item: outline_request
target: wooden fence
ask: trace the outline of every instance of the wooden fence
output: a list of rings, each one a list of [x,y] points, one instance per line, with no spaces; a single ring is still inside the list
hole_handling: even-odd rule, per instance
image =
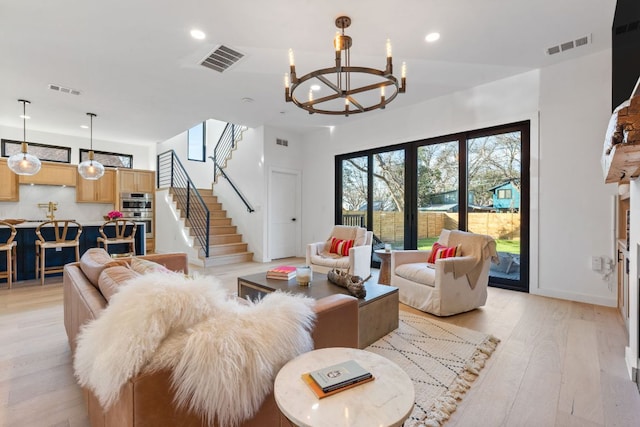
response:
[[[508,240],[519,239],[520,235],[520,213],[477,212],[468,214],[468,230],[475,233],[486,234],[498,239]],[[373,233],[384,242],[404,242],[404,212],[393,212],[375,211],[374,216]],[[438,237],[442,229],[458,229],[458,214],[441,212],[418,212],[418,239]],[[344,215],[356,216],[363,214],[359,212],[345,212]]]

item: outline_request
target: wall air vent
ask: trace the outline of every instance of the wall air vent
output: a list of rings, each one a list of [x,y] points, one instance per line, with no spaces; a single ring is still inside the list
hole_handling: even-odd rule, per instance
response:
[[[547,55],[552,55],[569,50],[575,48],[587,45],[591,42],[591,35],[587,35],[589,36],[584,36],[577,39],[562,43],[558,45],[547,48],[546,51]]]
[[[55,84],[49,84],[48,87],[52,90],[74,95],[80,95],[81,91],[74,89]]]
[[[277,138],[276,141],[276,143],[277,145],[286,146],[284,147],[288,146],[288,140],[284,140],[284,139]]]
[[[225,71],[241,59],[245,55],[224,45],[220,45],[208,56],[202,61],[200,65],[210,68],[221,73]]]

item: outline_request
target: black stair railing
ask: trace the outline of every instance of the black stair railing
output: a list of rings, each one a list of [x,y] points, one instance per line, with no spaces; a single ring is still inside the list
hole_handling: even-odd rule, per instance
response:
[[[247,128],[244,126],[235,125],[231,123],[227,123],[215,147],[213,156],[208,157],[213,160],[214,166],[214,181],[217,182],[218,176],[222,176],[228,181],[232,188],[242,201],[247,209],[250,214],[255,211],[244,196],[237,187],[224,170],[227,160],[231,157],[231,153],[236,147],[236,145],[242,134]]]
[[[157,184],[158,188],[171,188],[172,193],[179,209],[183,211],[195,238],[201,246],[204,252],[205,257],[209,257],[209,241],[210,219],[210,212],[203,199],[196,187],[193,183],[174,150],[169,150],[162,153],[157,156]]]

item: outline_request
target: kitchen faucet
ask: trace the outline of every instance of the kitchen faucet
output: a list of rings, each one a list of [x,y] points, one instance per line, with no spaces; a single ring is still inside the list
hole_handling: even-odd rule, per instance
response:
[[[46,208],[48,209],[46,217],[50,220],[55,220],[55,216],[54,213],[57,209],[58,204],[59,203],[50,201],[47,203],[38,203],[38,207],[41,208]]]

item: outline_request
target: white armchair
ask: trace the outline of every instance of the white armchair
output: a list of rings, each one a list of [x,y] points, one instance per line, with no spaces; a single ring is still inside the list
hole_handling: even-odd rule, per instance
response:
[[[436,264],[426,264],[432,250],[391,251],[391,285],[399,288],[399,301],[419,310],[439,316],[448,316],[472,310],[486,304],[490,262],[497,259],[494,239],[489,236],[457,231],[443,230],[438,241],[442,245],[451,247],[460,244],[461,256],[434,260]]]
[[[346,271],[350,274],[359,276],[364,279],[368,279],[371,275],[370,269],[372,249],[373,232],[361,227],[354,227],[350,226],[336,225],[333,229],[329,238],[327,241],[319,242],[308,244],[306,254],[306,262],[315,272],[326,273],[332,269],[337,268]],[[353,246],[348,250],[348,256],[344,256],[334,253],[330,253],[331,239],[333,237],[343,240],[354,240]]]

